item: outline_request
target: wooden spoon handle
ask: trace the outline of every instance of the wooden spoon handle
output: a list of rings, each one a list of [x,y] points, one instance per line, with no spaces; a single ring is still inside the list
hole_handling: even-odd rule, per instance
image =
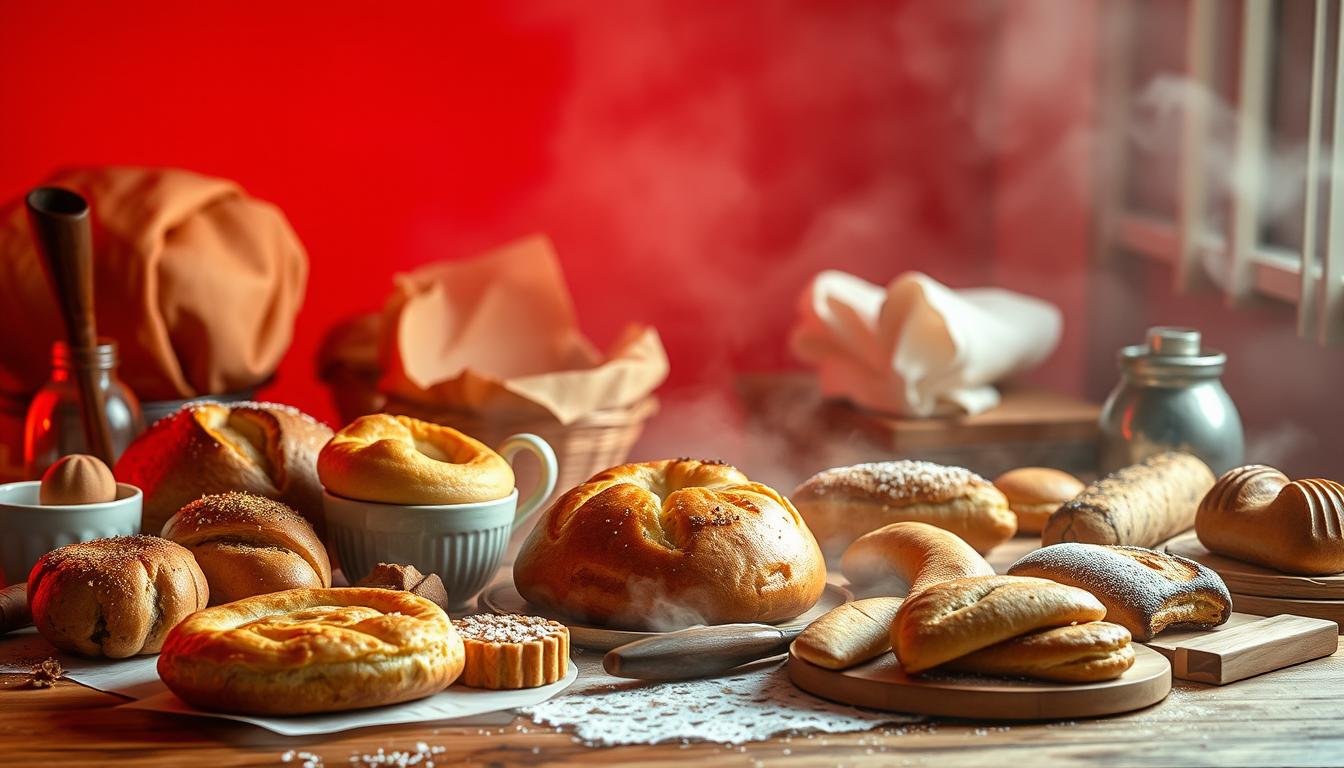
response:
[[[730,624],[704,627],[694,627],[632,642],[611,650],[603,658],[604,669],[610,674],[621,677],[651,680],[677,680],[708,676],[724,672],[746,663],[783,652],[797,632],[788,632],[765,624]]]
[[[98,343],[94,314],[93,257],[89,205],[78,193],[57,187],[41,187],[30,191],[26,200],[30,220],[38,247],[53,285],[67,331],[67,337],[77,385],[80,391],[84,431],[89,450],[110,466],[113,461],[111,435],[107,419],[104,393],[98,385],[98,373],[92,366],[77,363],[95,349]]]

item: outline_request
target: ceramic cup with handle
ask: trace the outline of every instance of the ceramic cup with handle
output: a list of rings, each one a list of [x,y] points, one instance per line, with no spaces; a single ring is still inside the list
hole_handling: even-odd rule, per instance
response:
[[[43,554],[66,545],[102,538],[131,535],[139,532],[143,495],[139,487],[119,482],[114,500],[106,502],[68,505],[42,505],[39,501],[41,482],[37,480],[0,484],[0,587],[26,582],[31,568]]]
[[[481,502],[435,505],[404,505],[362,501],[324,492],[324,506],[328,535],[347,579],[353,584],[365,577],[380,562],[412,565],[424,573],[437,573],[443,580],[452,610],[464,610],[495,574],[505,554],[511,533],[534,514],[554,490],[558,471],[555,453],[543,439],[533,434],[515,434],[506,439],[497,452],[509,462],[522,451],[534,453],[542,467],[537,487],[521,502],[517,487],[505,498]]]

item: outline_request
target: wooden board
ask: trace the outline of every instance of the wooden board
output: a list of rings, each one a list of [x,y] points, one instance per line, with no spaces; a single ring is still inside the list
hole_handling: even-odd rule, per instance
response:
[[[794,684],[802,690],[833,701],[883,710],[950,717],[990,720],[1038,720],[1089,717],[1122,713],[1147,707],[1164,700],[1172,686],[1171,667],[1165,656],[1137,644],[1135,665],[1117,680],[1086,684],[1058,683],[934,672],[918,676],[906,676],[893,654],[888,653],[871,662],[851,669],[839,671],[824,669],[789,654],[788,673]]]
[[[1224,685],[1268,672],[1330,655],[1338,647],[1338,625],[1326,620],[1302,616],[1280,615],[1269,618],[1234,612],[1225,625],[1211,629],[1171,631],[1160,634],[1146,645],[1171,660],[1174,678],[1218,685]]]
[[[1344,633],[1344,600],[1317,600],[1294,598],[1280,598],[1252,595],[1245,595],[1232,592],[1234,611],[1263,616],[1276,616],[1280,614],[1291,614],[1328,620],[1334,622],[1342,628],[1337,631]]]
[[[1344,574],[1312,577],[1292,575],[1208,552],[1192,531],[1172,539],[1164,547],[1166,552],[1189,558],[1219,573],[1232,593],[1269,597],[1344,600]],[[1300,613],[1296,611],[1276,611],[1281,612]]]
[[[636,640],[657,636],[664,633],[614,629],[581,624],[561,616],[548,616],[566,624],[570,631],[571,643],[580,648],[605,651]],[[549,615],[525,600],[510,581],[487,588],[479,598],[480,607],[493,613],[504,614]],[[828,611],[853,599],[853,595],[846,589],[828,582],[820,599],[810,610],[798,617],[775,625],[784,630],[800,630]]]

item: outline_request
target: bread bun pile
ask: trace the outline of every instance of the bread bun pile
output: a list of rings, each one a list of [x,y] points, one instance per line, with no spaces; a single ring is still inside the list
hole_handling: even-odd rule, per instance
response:
[[[986,480],[966,469],[919,461],[892,461],[829,469],[815,475],[798,487],[791,497],[828,556],[837,555],[860,536],[888,524],[907,521],[923,522],[951,531],[982,554],[1015,535],[1017,521],[1002,493]]]
[[[211,606],[252,596],[296,588],[322,588],[331,586],[331,567],[326,551],[308,522],[284,504],[253,494],[233,492],[202,497],[185,506],[170,518],[163,528],[162,537],[188,548],[209,582]]]
[[[720,462],[680,459],[621,465],[600,473],[560,497],[542,516],[523,545],[514,566],[514,581],[522,596],[540,609],[612,627],[670,629],[698,623],[775,622],[801,615],[815,604],[824,589],[826,574],[823,558],[808,527],[790,502],[771,487],[752,482],[738,470]]]
[[[1199,541],[1212,552],[1288,573],[1307,576],[1326,575],[1344,572],[1344,485],[1331,480],[1319,479],[1292,480],[1276,469],[1261,465],[1250,465],[1230,470],[1220,478],[1199,504],[1195,525]]]
[[[324,532],[321,487],[317,479],[316,460],[319,451],[331,436],[331,429],[292,407],[270,403],[194,403],[155,423],[129,446],[114,466],[116,479],[139,487],[143,492],[142,532],[159,533],[169,517],[187,504],[204,495],[241,490],[278,500],[297,510],[321,536]]]

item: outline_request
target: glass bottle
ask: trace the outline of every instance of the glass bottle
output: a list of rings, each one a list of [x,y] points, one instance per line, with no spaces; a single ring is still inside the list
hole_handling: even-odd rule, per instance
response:
[[[36,394],[27,411],[24,438],[24,459],[27,477],[36,479],[60,457],[69,454],[90,452],[84,432],[78,380],[74,374],[83,367],[96,371],[95,381],[104,394],[114,460],[144,428],[141,406],[137,398],[117,375],[118,355],[116,342],[100,339],[99,346],[73,356],[66,342],[56,341],[52,348],[52,370],[50,379]]]

